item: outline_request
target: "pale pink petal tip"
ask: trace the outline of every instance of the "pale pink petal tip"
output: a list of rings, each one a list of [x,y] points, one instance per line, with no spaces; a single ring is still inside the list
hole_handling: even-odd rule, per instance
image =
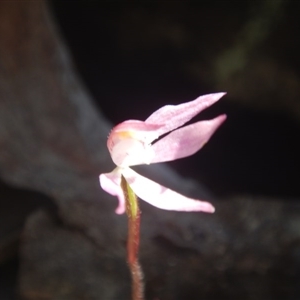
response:
[[[117,196],[119,201],[118,207],[116,208],[115,213],[118,214],[123,214],[125,211],[125,200],[123,192],[120,185],[120,175],[116,172],[110,172],[112,173],[101,174],[99,177],[100,184],[103,190],[112,195],[113,196]]]
[[[226,92],[219,92],[214,94],[216,97],[217,98],[219,99],[228,93]]]
[[[213,213],[215,209],[210,203],[189,198],[184,196],[161,185],[137,173],[128,167],[127,169],[124,169],[123,174],[130,186],[137,196],[152,205],[161,209],[177,211],[201,211],[211,213]]]
[[[119,199],[119,204],[115,211],[115,213],[120,215],[125,213],[125,203],[124,201],[120,201],[120,197]]]
[[[220,117],[217,117],[221,119],[220,124],[220,125],[227,119],[227,115],[225,114],[223,114],[219,116]]]
[[[215,212],[215,208],[214,207],[211,203],[207,202],[198,201],[202,204],[199,204],[199,211],[201,211],[209,213],[213,213]]]

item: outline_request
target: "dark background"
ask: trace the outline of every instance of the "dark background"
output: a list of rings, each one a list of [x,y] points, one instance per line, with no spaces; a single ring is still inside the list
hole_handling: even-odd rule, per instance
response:
[[[292,198],[299,196],[298,179],[300,146],[298,142],[300,130],[299,123],[299,38],[299,1],[205,1],[197,4],[192,1],[146,1],[125,3],[116,1],[51,1],[53,11],[82,78],[102,111],[115,124],[127,119],[144,119],[161,106],[189,101],[204,93],[224,91],[229,93],[220,102],[201,114],[197,119],[211,118],[223,112],[229,116],[227,121],[200,153],[183,161],[171,162],[172,166],[181,174],[199,179],[219,196],[240,193]],[[289,84],[290,79],[297,82],[293,85]]]
[[[191,1],[56,1],[48,1],[49,9],[53,16],[62,39],[66,43],[78,73],[99,109],[113,125],[128,119],[145,119],[155,110],[164,105],[181,103],[192,100],[202,94],[225,91],[227,95],[222,100],[199,115],[193,120],[208,119],[223,113],[228,114],[228,119],[199,153],[186,159],[168,163],[183,176],[193,178],[206,186],[221,202],[241,195],[253,198],[248,208],[238,202],[239,213],[233,218],[231,212],[237,203],[228,201],[228,211],[219,209],[220,213],[210,222],[225,224],[226,237],[216,235],[216,246],[228,242],[229,251],[224,254],[225,266],[228,253],[234,256],[248,257],[244,247],[239,254],[237,244],[244,238],[249,246],[249,261],[244,268],[233,260],[228,263],[229,267],[219,273],[210,270],[211,262],[216,260],[212,254],[203,270],[196,270],[196,274],[207,276],[208,288],[200,295],[216,295],[214,299],[230,299],[230,291],[239,298],[244,297],[244,291],[255,290],[251,286],[261,282],[262,291],[267,286],[270,299],[282,299],[289,290],[289,299],[299,299],[299,228],[290,240],[284,224],[289,216],[297,220],[297,209],[293,212],[288,208],[277,218],[276,209],[287,203],[299,203],[300,131],[300,46],[299,41],[300,23],[299,19],[300,1],[202,1],[198,3]],[[22,232],[25,220],[35,209],[43,207],[55,212],[56,206],[50,196],[27,188],[19,187],[0,181],[1,199],[1,227],[6,239],[1,239],[0,272],[0,299],[13,299],[16,293],[16,287],[31,272],[30,266],[19,280],[19,238],[13,238]],[[155,239],[166,247],[160,252],[169,257],[173,253],[181,261],[188,258],[193,271],[195,250],[174,245],[164,237]],[[149,273],[149,294],[158,295],[157,290],[164,290],[164,283],[158,270],[158,280]],[[279,254],[273,256],[269,254],[275,246],[267,239],[278,230],[281,234]],[[255,263],[251,264],[251,255],[259,260],[270,258],[270,269],[262,274]],[[245,227],[258,219],[261,223],[256,233],[248,237]],[[270,201],[270,212],[275,211],[273,220],[268,214],[264,217],[265,206],[261,204],[261,199]],[[214,245],[206,235],[199,231],[200,245]],[[183,283],[182,291],[197,297],[199,290],[188,290]],[[60,247],[52,257],[55,262],[61,251]],[[248,213],[254,206],[253,216],[248,217]],[[7,231],[13,242],[6,240]],[[261,243],[263,250],[254,248]],[[220,257],[219,265],[223,260],[223,252]],[[67,268],[72,273],[72,263]],[[68,226],[62,222],[61,227]]]

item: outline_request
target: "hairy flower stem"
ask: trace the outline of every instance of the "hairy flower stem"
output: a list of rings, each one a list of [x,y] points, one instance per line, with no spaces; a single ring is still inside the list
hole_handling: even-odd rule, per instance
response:
[[[138,255],[140,236],[140,212],[139,207],[138,200],[136,196],[123,176],[121,178],[121,186],[125,197],[126,205],[126,211],[128,218],[128,230],[127,253],[127,261],[131,272],[132,282],[132,300],[144,300],[144,294],[143,273],[140,265],[138,259]]]

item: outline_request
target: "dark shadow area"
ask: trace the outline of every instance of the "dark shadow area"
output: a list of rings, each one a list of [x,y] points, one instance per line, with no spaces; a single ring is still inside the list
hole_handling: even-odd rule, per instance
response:
[[[0,192],[1,196],[0,201],[0,300],[10,300],[17,299],[17,294],[16,287],[19,263],[19,246],[21,235],[26,219],[35,211],[41,209],[45,209],[56,215],[57,213],[57,208],[54,202],[49,197],[37,192],[19,188],[15,188],[6,184],[2,181],[0,181]]]
[[[4,263],[0,264],[0,299],[3,300],[13,300],[18,299],[17,294],[16,288],[17,284],[17,278],[19,265],[19,261],[17,257],[14,257]]]

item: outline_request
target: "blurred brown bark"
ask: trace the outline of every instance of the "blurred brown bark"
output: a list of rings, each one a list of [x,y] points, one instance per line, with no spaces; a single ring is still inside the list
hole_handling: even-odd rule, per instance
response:
[[[107,245],[120,244],[115,238],[115,230],[122,225],[122,220],[114,218],[114,202],[99,187],[98,178],[99,172],[113,168],[106,149],[106,139],[110,126],[93,106],[92,102],[77,76],[70,60],[68,52],[60,38],[50,14],[50,9],[45,1],[0,1],[0,174],[2,179],[8,183],[24,188],[39,191],[53,198],[58,206],[58,216],[46,216],[38,223],[26,230],[23,235],[21,249],[20,294],[26,299],[56,299],[63,292],[57,285],[71,284],[72,288],[68,293],[70,299],[83,299],[85,291],[79,292],[76,287],[81,279],[70,267],[65,268],[67,258],[49,268],[44,266],[56,260],[57,252],[47,252],[50,244],[60,253],[64,253],[63,248],[71,246],[72,242],[67,242],[68,235],[62,240],[53,231],[47,235],[47,219],[60,233],[62,228],[59,223],[70,229],[69,238],[81,239],[87,243],[87,249],[93,253],[87,258],[91,263],[98,260],[92,255],[97,255],[98,248],[92,245]],[[10,218],[1,218],[12,234],[16,234],[14,226],[18,223],[17,231],[25,217],[33,210],[28,208],[32,203],[31,199],[24,199],[21,205],[14,199],[1,198],[2,215],[10,213]],[[108,231],[102,230],[108,223],[113,224],[115,219],[119,222]],[[75,249],[73,256],[79,262],[81,254],[78,249],[73,245]],[[59,271],[68,279],[64,282],[54,274]],[[40,232],[42,239],[37,238],[37,228],[43,228]],[[6,201],[13,203],[14,209],[7,205]],[[89,268],[87,260],[81,268]],[[38,266],[35,272],[30,271],[34,265]],[[32,242],[38,246],[33,251]],[[103,272],[103,268],[99,268],[99,273]],[[47,280],[41,279],[46,274]],[[100,283],[99,288],[104,288]]]

